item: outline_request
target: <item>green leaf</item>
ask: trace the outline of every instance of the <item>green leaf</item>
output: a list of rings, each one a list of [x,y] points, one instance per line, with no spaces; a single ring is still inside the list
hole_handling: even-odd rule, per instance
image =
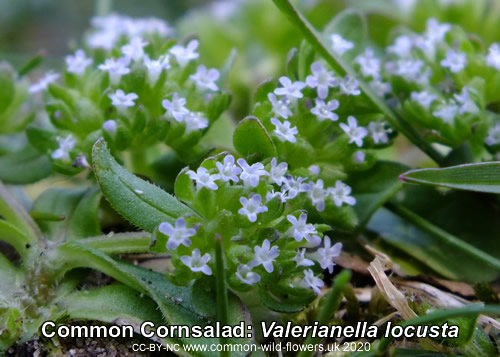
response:
[[[488,162],[484,163],[467,164],[438,169],[420,169],[408,171],[400,176],[400,180],[404,182],[426,185],[452,188],[456,189],[490,193],[500,193],[500,162]]]
[[[2,62],[0,65],[0,114],[4,113],[7,109],[11,103],[14,97],[15,89],[15,73],[12,67],[6,62]]]
[[[233,136],[233,143],[235,148],[241,155],[246,156],[254,154],[261,154],[265,157],[274,157],[277,155],[275,146],[270,136],[258,118],[249,116],[240,121],[235,130]]]
[[[131,232],[127,233],[118,233],[91,238],[87,238],[84,240],[79,241],[85,245],[99,250],[108,254],[142,253],[148,252],[152,239],[151,234],[144,232]]]
[[[24,76],[37,67],[42,63],[43,59],[43,55],[39,52],[38,54],[29,59],[26,63],[23,64],[19,70],[19,77],[23,77]]]
[[[125,218],[132,223],[141,228],[149,232],[153,232],[162,222],[174,223],[177,218],[183,216],[192,216],[197,214],[194,211],[180,202],[174,197],[170,195],[156,186],[141,179],[135,176],[119,165],[111,155],[104,140],[100,139],[95,144],[93,150],[93,166],[95,174],[102,192],[113,208]]]
[[[353,195],[356,199],[356,204],[354,208],[358,216],[360,229],[366,224],[375,211],[392,197],[402,186],[401,182],[398,180],[398,176],[403,172],[409,168],[401,163],[385,161],[378,161],[369,171],[356,172],[350,175],[348,183],[352,188]]]
[[[46,155],[41,155],[36,149],[29,145],[20,151],[9,153],[0,157],[0,166],[3,170],[0,170],[0,180],[13,184],[28,184],[36,182],[50,175],[52,171],[50,162]]]
[[[95,188],[78,189],[56,188],[51,188],[42,193],[34,202],[33,211],[52,213],[64,217],[63,221],[40,221],[39,225],[42,230],[50,240],[63,241],[96,236],[101,234],[98,213],[101,197],[100,191]]]

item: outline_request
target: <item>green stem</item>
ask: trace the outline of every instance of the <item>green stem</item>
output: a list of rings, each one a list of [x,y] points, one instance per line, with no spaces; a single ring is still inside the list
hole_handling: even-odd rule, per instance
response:
[[[105,16],[111,13],[112,9],[112,5],[113,1],[111,0],[96,0],[95,7],[95,14],[98,16]]]
[[[425,232],[440,240],[461,250],[465,251],[469,254],[474,256],[485,264],[496,269],[500,270],[500,260],[463,241],[451,234],[434,225],[405,207],[388,202],[385,205],[388,209],[410,222]]]
[[[216,234],[215,242],[216,244],[216,290],[217,312],[217,318],[221,325],[228,325],[228,299],[226,283],[225,279],[224,258],[224,252],[223,243],[221,238],[219,234]],[[230,356],[229,351],[221,351],[220,356]],[[226,339],[221,337],[220,342],[223,346],[227,343]]]
[[[98,249],[103,252],[109,254],[138,253],[144,253],[149,251],[151,240],[151,234],[146,232],[134,232],[130,233],[120,233],[109,236],[104,236],[93,238],[86,238],[78,242],[89,247]]]
[[[316,50],[336,71],[342,75],[346,74],[357,79],[361,89],[372,103],[385,115],[387,120],[394,128],[402,133],[411,141],[438,164],[443,164],[445,158],[438,152],[421,137],[410,124],[395,114],[388,106],[383,99],[378,96],[371,88],[368,84],[358,77],[353,67],[349,64],[340,56],[331,50],[322,41],[321,36],[308,20],[295,7],[290,0],[273,0],[277,7],[289,18],[291,22],[297,26],[302,33],[304,37]]]
[[[338,275],[335,280],[333,286],[323,300],[324,300],[318,315],[317,321],[320,326],[328,324],[332,316],[338,309],[340,305],[343,296],[343,292],[349,281],[351,277],[351,271],[345,270]],[[317,344],[321,339],[318,337],[314,337],[308,336],[305,342],[305,345]],[[315,351],[303,351],[299,353],[298,357],[310,357]]]

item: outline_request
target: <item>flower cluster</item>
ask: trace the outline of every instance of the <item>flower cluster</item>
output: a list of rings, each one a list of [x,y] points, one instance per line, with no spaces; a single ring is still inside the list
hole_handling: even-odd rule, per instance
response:
[[[155,18],[137,19],[114,14],[107,16],[94,18],[84,46],[65,58],[66,67],[63,74],[49,72],[29,87],[29,93],[41,95],[52,127],[44,127],[46,144],[35,143],[35,147],[49,153],[54,165],[66,172],[78,172],[76,158],[89,157],[92,142],[103,135],[114,150],[143,150],[149,146],[163,142],[179,153],[182,159],[187,161],[199,159],[199,153],[205,152],[200,140],[211,124],[220,116],[230,103],[230,96],[224,91],[219,69],[207,68],[201,63],[198,51],[199,42],[195,38],[184,44],[176,43],[172,29],[163,21]]]
[[[333,271],[335,257],[339,256],[342,247],[340,243],[332,245],[330,238],[322,233],[329,226],[308,223],[308,215],[301,207],[310,207],[309,211],[323,211],[327,205],[332,209],[353,205],[357,202],[350,194],[352,189],[338,179],[333,187],[326,187],[322,179],[316,180],[296,174],[285,162],[278,162],[276,158],[268,159],[261,162],[249,162],[226,153],[222,153],[204,161],[197,171],[186,169],[176,178],[175,195],[194,209],[202,217],[181,217],[173,224],[165,222],[159,226],[157,235],[165,238],[163,247],[171,254],[175,268],[173,275],[180,280],[196,277],[196,273],[211,275],[214,267],[214,235],[222,236],[225,247],[228,279],[235,290],[245,290],[260,282],[267,283],[278,277],[279,285],[296,288],[307,287],[318,293],[323,281],[315,276],[321,270]],[[319,168],[312,168],[311,171],[318,175]]]

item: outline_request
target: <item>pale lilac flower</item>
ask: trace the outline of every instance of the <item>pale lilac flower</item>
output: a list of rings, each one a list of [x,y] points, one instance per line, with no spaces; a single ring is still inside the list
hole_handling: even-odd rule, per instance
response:
[[[298,129],[294,126],[292,127],[290,122],[286,120],[282,123],[276,118],[271,118],[271,123],[275,126],[275,130],[273,131],[280,141],[288,141],[292,143],[296,143],[296,139],[295,137],[298,133]]]
[[[269,173],[264,169],[264,165],[259,162],[254,164],[250,166],[244,159],[241,158],[236,161],[243,170],[239,177],[243,181],[246,186],[257,187],[260,180],[260,176],[269,176]]]
[[[266,192],[266,202],[268,202],[277,197],[278,198],[279,198],[282,203],[284,203],[288,200],[290,199],[287,194],[286,192],[282,192],[278,191],[276,192],[273,190]]]
[[[254,258],[248,265],[252,267],[257,267],[255,266],[263,265],[264,269],[269,273],[272,273],[274,269],[273,263],[275,259],[279,256],[279,250],[277,246],[272,247],[269,240],[265,239],[261,247],[256,245],[254,248],[255,253]]]
[[[479,112],[479,108],[475,102],[470,98],[470,94],[469,93],[470,89],[467,87],[463,87],[461,92],[459,93],[461,94],[455,94],[454,96],[456,100],[460,105],[459,112],[461,114],[469,113],[473,114],[477,114]]]
[[[369,84],[376,94],[380,97],[386,97],[384,96],[392,91],[392,87],[391,83],[385,82],[379,79],[373,79]]]
[[[40,92],[46,90],[50,84],[56,81],[60,76],[59,74],[51,71],[47,73],[38,81],[38,82],[31,85],[30,86],[28,90],[30,94],[32,94]]]
[[[427,20],[427,27],[425,33],[425,37],[429,39],[433,42],[442,42],[444,39],[447,32],[451,30],[451,25],[447,23],[439,23],[435,18],[431,18]]]
[[[167,70],[171,67],[169,63],[169,55],[162,56],[156,60],[151,60],[146,54],[144,57],[144,64],[148,71],[148,79],[151,86],[155,85],[159,78],[163,70]]]
[[[112,100],[112,105],[116,107],[119,112],[123,112],[127,110],[127,108],[132,107],[136,104],[134,102],[137,98],[138,100],[138,95],[134,93],[131,93],[125,94],[123,90],[119,89],[114,93],[112,93],[107,96]]]
[[[328,92],[330,87],[334,87],[338,86],[338,82],[334,75],[332,71],[328,71],[321,62],[317,61],[317,62],[312,63],[311,68],[312,75],[307,76],[306,81],[307,85],[311,88],[317,88],[317,91],[319,98],[324,99],[328,96]]]
[[[348,126],[344,123],[339,124],[342,130],[346,133],[349,138],[349,143],[355,143],[358,147],[362,147],[363,143],[363,138],[368,135],[368,131],[364,127],[358,126],[356,118],[352,116],[348,116]]]
[[[189,177],[196,182],[196,187],[198,190],[205,187],[211,190],[216,190],[219,188],[215,182],[215,180],[221,179],[219,174],[210,174],[208,170],[203,167],[199,167],[196,172],[190,170],[186,172]]]
[[[305,270],[304,271],[304,278],[303,283],[304,281],[305,286],[312,288],[314,292],[318,295],[321,293],[320,287],[321,289],[324,285],[324,281],[319,278],[315,276],[313,271],[309,269]]]
[[[320,167],[317,165],[312,165],[308,167],[308,171],[313,175],[319,175],[320,173]]]
[[[201,130],[207,128],[209,124],[208,120],[204,117],[202,112],[188,112],[183,118],[186,128],[186,134],[188,134],[196,130]]]
[[[162,105],[166,110],[168,115],[169,115],[179,122],[183,121],[185,116],[189,113],[189,110],[185,107],[186,103],[186,99],[179,96],[178,93],[173,93],[171,100],[166,99],[162,101]]]
[[[389,138],[387,134],[386,123],[383,121],[373,121],[371,122],[370,122],[368,127],[369,131],[374,143],[376,144],[383,143],[383,144],[389,142]]]
[[[282,86],[282,87],[274,89],[274,93],[279,96],[284,96],[290,100],[295,100],[303,97],[302,90],[306,85],[305,83],[299,81],[293,82],[286,76],[282,76],[279,80]]]
[[[190,268],[191,272],[201,272],[206,275],[212,275],[212,271],[210,267],[206,264],[212,259],[209,253],[207,253],[201,256],[200,250],[197,248],[192,251],[192,256],[183,256],[180,258],[183,264]]]
[[[59,146],[51,155],[52,159],[57,160],[65,161],[69,161],[70,160],[70,156],[69,154],[71,150],[73,150],[76,144],[76,140],[71,136],[73,135],[68,135],[67,137],[63,138],[57,138],[57,141]]]
[[[381,74],[381,64],[379,59],[375,55],[373,49],[367,48],[363,54],[359,55],[355,58],[355,62],[360,65],[361,73],[366,77],[379,78]]]
[[[114,59],[108,59],[102,64],[97,67],[103,71],[107,71],[109,76],[110,83],[113,85],[117,85],[120,81],[122,76],[126,74],[130,73],[129,64],[129,58],[120,58],[116,60]]]
[[[425,63],[420,60],[415,60],[410,58],[408,59],[403,59],[396,61],[387,62],[385,67],[387,72],[393,75],[399,76],[405,79],[406,81],[424,84],[428,81],[428,78],[430,74],[430,69],[424,67]]]
[[[328,189],[329,192],[333,199],[334,203],[337,207],[341,207],[345,203],[352,206],[356,204],[356,199],[350,195],[352,190],[351,187],[338,180],[337,179],[335,186]]]
[[[335,99],[329,101],[325,103],[323,99],[316,98],[315,101],[316,106],[312,108],[311,111],[320,121],[326,120],[337,121],[338,119],[338,115],[332,111],[338,109],[339,105],[339,101]]]
[[[197,69],[196,74],[190,75],[190,79],[194,81],[199,89],[208,89],[212,91],[217,91],[219,86],[215,83],[218,79],[220,75],[218,70],[214,68],[208,69],[203,65],[199,65]]]
[[[500,122],[499,122],[493,127],[489,128],[488,135],[485,140],[485,143],[490,146],[492,146],[500,144]]]
[[[177,249],[178,245],[190,246],[192,242],[189,238],[196,234],[196,229],[192,228],[187,228],[186,222],[184,218],[181,217],[176,219],[175,226],[173,226],[167,222],[161,223],[158,229],[161,233],[169,237],[166,247],[168,250],[172,250]]]
[[[359,82],[354,78],[350,76],[346,76],[343,80],[340,81],[340,89],[343,94],[356,96],[361,94],[361,92],[359,88]]]
[[[492,67],[496,69],[496,70],[500,70],[500,45],[497,43],[495,43],[490,46],[488,50],[488,54],[486,57],[486,62],[489,67]]]
[[[66,56],[65,61],[67,65],[67,73],[73,73],[79,75],[84,73],[87,67],[93,63],[93,59],[86,57],[85,52],[81,49],[77,49],[74,55],[70,55]]]
[[[350,41],[346,40],[339,34],[333,33],[330,37],[331,42],[333,51],[341,55],[354,48],[354,43]]]
[[[331,241],[329,237],[325,235],[324,240],[324,247],[318,249],[316,254],[318,262],[319,262],[322,269],[328,269],[329,273],[331,274],[335,265],[333,259],[339,256],[341,252],[342,248],[342,243],[337,243],[331,247]]]
[[[313,246],[318,245],[321,241],[320,237],[316,234],[318,233],[314,225],[307,223],[307,216],[305,213],[301,213],[298,220],[294,215],[287,215],[287,219],[292,225],[287,232],[287,234],[292,235],[297,242],[301,242],[304,238],[308,242]]]
[[[200,54],[195,51],[198,47],[199,43],[197,40],[191,40],[185,47],[178,45],[173,46],[169,51],[176,59],[177,63],[182,67],[185,67],[190,61],[198,58]]]
[[[261,279],[260,275],[259,274],[252,271],[252,267],[249,267],[251,266],[244,264],[242,264],[238,266],[236,274],[237,278],[244,283],[249,285],[253,285],[260,281]]]
[[[429,109],[431,104],[437,99],[437,95],[431,94],[429,92],[425,91],[420,91],[422,92],[412,92],[411,95],[411,99],[416,102],[422,107],[427,110]]]
[[[242,171],[241,168],[235,165],[235,158],[231,155],[226,155],[222,163],[220,162],[216,162],[216,165],[219,171],[220,178],[225,182],[231,181],[235,182],[235,183],[239,181],[238,175],[240,175]]]
[[[292,260],[296,262],[296,266],[298,267],[301,266],[313,266],[314,264],[315,263],[311,260],[305,257],[305,255],[306,249],[304,248],[297,250],[297,254]]]
[[[424,54],[429,60],[434,61],[435,56],[437,47],[435,41],[425,36],[417,36],[415,39],[415,47],[421,50]]]
[[[457,73],[461,71],[466,67],[467,61],[466,54],[461,52],[457,52],[453,50],[448,50],[448,51],[445,58],[440,62],[441,66],[442,66],[449,69],[452,73]]]
[[[252,194],[249,200],[245,197],[240,197],[240,202],[243,207],[237,211],[239,214],[247,216],[250,222],[256,222],[258,213],[263,213],[268,211],[268,209],[265,205],[261,205],[262,197],[258,194]]]
[[[121,51],[125,57],[129,58],[135,61],[137,61],[143,58],[144,54],[144,47],[148,45],[148,42],[144,41],[143,40],[142,38],[137,36],[138,37],[133,37],[128,44],[121,47]]]
[[[276,183],[279,187],[280,185],[281,187],[285,180],[285,175],[288,169],[288,165],[286,162],[282,162],[279,164],[277,164],[277,160],[276,158],[272,158],[271,163],[270,178],[271,182]]]
[[[453,124],[454,122],[455,117],[457,116],[459,111],[459,107],[454,103],[453,102],[449,102],[441,105],[440,108],[432,113],[434,117],[441,118],[444,122],[449,124]]]
[[[308,196],[311,200],[311,204],[315,206],[318,211],[320,212],[324,211],[325,207],[325,199],[328,195],[328,193],[324,188],[324,184],[322,179],[318,179],[316,183],[311,184],[308,192]]]
[[[309,184],[305,183],[306,179],[307,178],[301,177],[294,178],[293,176],[287,175],[286,174],[284,182],[283,191],[284,192],[286,192],[289,198],[292,199],[296,197],[299,193],[306,192],[309,190],[310,186]]]
[[[354,153],[354,161],[359,164],[360,164],[364,163],[366,158],[366,154],[361,150],[359,150]]]
[[[393,44],[388,47],[387,48],[387,52],[393,54],[394,54],[400,57],[407,57],[411,56],[411,52],[414,45],[414,39],[412,36],[404,35],[399,35],[395,40]]]
[[[108,120],[103,123],[102,129],[107,132],[112,136],[116,133],[117,129],[117,124],[115,120]]]
[[[278,99],[276,97],[273,93],[268,93],[268,98],[272,105],[273,111],[273,113],[285,119],[293,115],[293,114],[289,107],[289,102],[285,97]]]

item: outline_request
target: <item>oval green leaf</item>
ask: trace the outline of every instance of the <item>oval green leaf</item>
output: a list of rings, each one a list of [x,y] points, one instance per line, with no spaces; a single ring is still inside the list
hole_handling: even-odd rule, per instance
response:
[[[277,155],[275,146],[269,134],[258,118],[250,116],[243,119],[237,126],[233,135],[233,143],[235,148],[241,155],[246,156],[254,154],[261,154],[265,157],[272,157]]]

